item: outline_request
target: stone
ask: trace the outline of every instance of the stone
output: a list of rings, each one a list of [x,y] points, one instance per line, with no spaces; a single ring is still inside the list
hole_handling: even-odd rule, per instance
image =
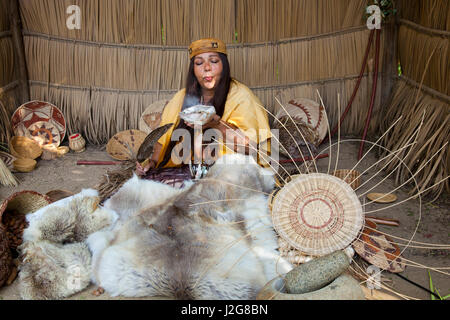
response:
[[[348,257],[342,249],[325,256],[317,258],[313,260],[300,265],[295,268],[286,274],[284,278],[287,293],[291,293],[300,294],[314,291],[322,288],[330,283],[345,271],[349,267],[350,262]]]
[[[287,294],[284,285],[284,279],[280,276],[270,281],[258,294],[256,298],[258,300],[366,300],[365,295],[358,281],[346,273],[344,273],[338,277],[333,281],[324,287],[318,290],[301,294]]]

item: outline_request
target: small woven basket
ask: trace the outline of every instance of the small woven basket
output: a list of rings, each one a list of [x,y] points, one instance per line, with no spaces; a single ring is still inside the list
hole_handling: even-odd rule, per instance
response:
[[[41,155],[43,151],[41,146],[37,142],[32,139],[22,136],[15,136],[10,140],[9,145],[10,151],[12,155],[18,158],[32,159],[36,159]]]
[[[35,168],[37,163],[36,160],[23,158],[18,158],[13,162],[13,166],[16,171],[23,172],[31,172]]]
[[[360,172],[356,170],[342,169],[338,170],[334,170],[333,175],[343,180],[351,186],[353,190],[357,189],[360,185],[361,184],[360,177]]]

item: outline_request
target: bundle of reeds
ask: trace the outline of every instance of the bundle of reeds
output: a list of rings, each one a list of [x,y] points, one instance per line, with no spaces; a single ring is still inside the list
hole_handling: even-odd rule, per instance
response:
[[[16,186],[18,185],[18,181],[17,179],[11,172],[5,164],[1,158],[0,160],[0,185],[7,186]]]
[[[102,203],[112,196],[124,183],[132,177],[136,165],[135,161],[131,161],[127,160],[122,163],[120,168],[115,170],[107,171],[102,177],[100,182],[96,188],[98,190],[100,199],[100,203]]]
[[[11,132],[10,115],[1,100],[0,102],[0,142],[9,142],[11,137]]]
[[[445,191],[450,192],[450,183],[448,179],[442,182],[444,178],[448,177],[450,170],[450,155],[447,143],[450,135],[450,128],[448,124],[450,120],[450,97],[446,102],[433,97],[424,91],[410,85],[403,80],[399,80],[393,92],[392,101],[381,123],[381,129],[386,130],[392,123],[393,119],[397,119],[402,116],[401,120],[380,143],[389,150],[394,151],[407,144],[414,132],[419,126],[424,116],[423,123],[417,136],[417,143],[399,154],[399,158],[392,158],[392,162],[386,168],[387,172],[395,172],[395,180],[398,185],[406,182],[411,194],[417,194],[416,181],[420,192],[425,191],[422,196],[437,197]],[[385,150],[381,155],[388,155]],[[415,175],[413,179],[409,170]],[[403,159],[404,164],[399,160]]]

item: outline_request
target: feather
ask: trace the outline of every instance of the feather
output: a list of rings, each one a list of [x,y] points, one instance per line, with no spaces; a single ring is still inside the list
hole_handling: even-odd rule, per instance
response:
[[[158,141],[160,137],[164,135],[167,131],[173,124],[174,123],[170,123],[163,126],[159,127],[154,130],[150,132],[144,140],[139,149],[137,155],[137,159],[140,163],[141,162],[151,157],[151,156],[153,152],[153,148],[154,144]]]

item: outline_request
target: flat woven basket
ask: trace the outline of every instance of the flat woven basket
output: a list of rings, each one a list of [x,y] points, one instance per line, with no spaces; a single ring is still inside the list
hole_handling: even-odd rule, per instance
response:
[[[141,116],[139,122],[139,130],[140,130],[148,134],[155,129],[158,128],[161,120],[162,113],[169,100],[164,99],[162,100],[156,101],[149,105],[145,110]]]
[[[366,220],[365,226],[359,237],[351,244],[357,254],[369,263],[389,272],[398,273],[405,270],[405,263],[401,256],[401,252],[398,246],[394,243],[392,239],[381,233],[376,231],[376,223]]]
[[[280,237],[287,241],[291,246],[307,255],[322,256],[347,247],[356,239],[363,225],[364,216],[361,204],[357,196],[348,184],[334,176],[321,173],[311,173],[297,176],[284,186],[280,191],[275,194],[271,203],[272,209],[272,216],[274,227]]]
[[[143,142],[147,135],[145,132],[138,130],[131,129],[133,130],[128,130],[122,131],[114,135],[109,141],[106,147],[107,153],[113,158],[119,160],[129,160],[133,158],[136,158],[139,148]]]
[[[361,182],[360,176],[360,172],[356,170],[344,169],[341,169],[333,171],[333,175],[341,179],[347,183],[351,186],[353,190],[357,189],[360,186]]]

